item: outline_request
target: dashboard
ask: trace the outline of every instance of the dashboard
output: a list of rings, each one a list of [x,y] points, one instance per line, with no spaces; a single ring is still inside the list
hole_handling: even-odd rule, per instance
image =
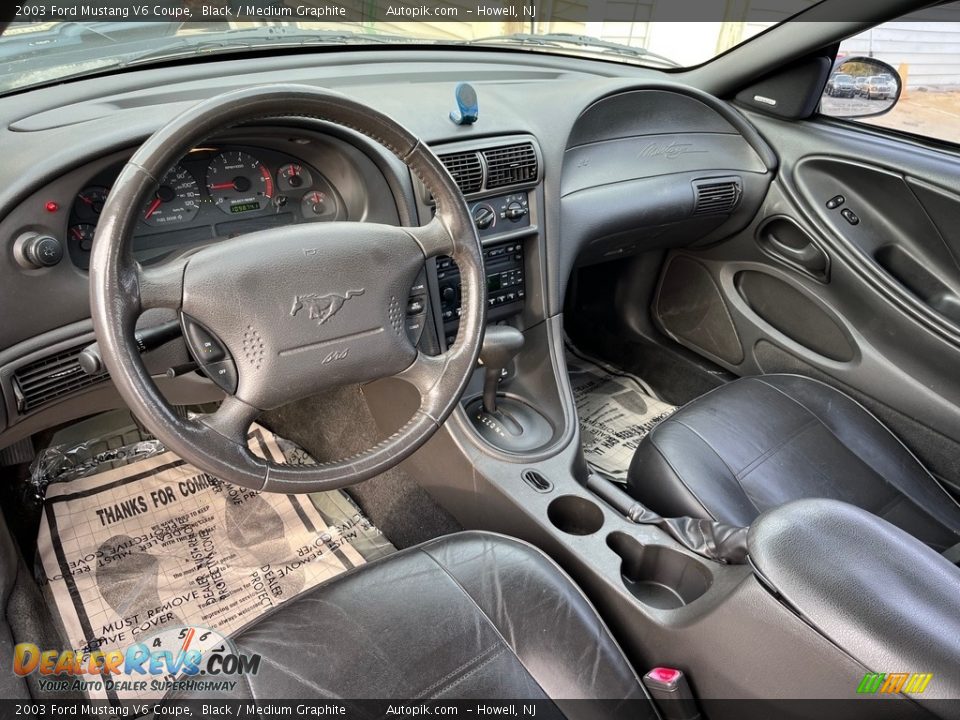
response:
[[[138,227],[134,237],[134,255],[142,262],[161,258],[173,249],[229,238],[267,228],[306,222],[318,222],[350,219],[339,193],[319,168],[301,157],[262,147],[224,143],[211,143],[193,149],[164,175],[158,187],[141,209]],[[72,202],[66,235],[69,257],[78,268],[87,269],[97,223],[111,186],[122,168],[122,163],[113,165],[91,177]]]
[[[119,405],[119,397],[106,376],[79,376],[77,355],[95,339],[89,317],[89,257],[101,208],[121,169],[144,140],[180,111],[220,92],[261,83],[296,82],[337,89],[392,117],[431,146],[459,185],[478,228],[487,264],[488,320],[530,329],[562,314],[567,283],[576,264],[601,262],[650,250],[718,240],[745,227],[754,216],[775,170],[776,159],[744,118],[714,96],[669,81],[658,71],[567,59],[453,51],[355,52],[194,64],[141,70],[36,90],[0,99],[0,144],[13,150],[0,166],[0,304],[18,309],[0,323],[0,447],[57,423]],[[187,153],[167,171],[153,194],[144,202],[133,240],[134,256],[145,265],[268,227],[340,221],[420,225],[429,221],[433,202],[402,162],[376,142],[353,131],[311,118],[281,118],[221,131]],[[404,313],[407,335],[426,352],[440,352],[456,338],[460,306],[458,273],[447,258],[430,259],[411,290]],[[145,354],[144,363],[173,403],[205,402],[219,397],[213,384],[191,372],[166,382],[165,371],[190,362],[179,341]],[[457,126],[449,120],[456,85],[470,79],[479,96],[480,119],[474,126]],[[60,256],[47,263],[41,252],[24,256],[25,237],[60,245]],[[140,320],[155,327],[177,319],[148,313]],[[42,394],[31,401],[23,389],[36,382]]]

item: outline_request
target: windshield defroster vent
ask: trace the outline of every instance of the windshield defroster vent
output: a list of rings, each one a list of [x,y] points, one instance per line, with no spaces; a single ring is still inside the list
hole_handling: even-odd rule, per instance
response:
[[[536,180],[538,175],[538,159],[532,143],[518,144],[482,150],[487,167],[487,175],[486,188],[491,189],[531,182]]]
[[[13,376],[13,386],[18,411],[22,414],[33,410],[66,395],[104,380],[107,376],[106,372],[93,375],[85,374],[77,358],[86,345],[81,345],[28,364],[16,370]]]
[[[695,201],[693,214],[697,216],[730,213],[739,203],[742,193],[741,179],[737,177],[728,177],[697,180],[693,182]]]
[[[483,183],[483,171],[478,151],[439,154],[440,160],[450,173],[463,194],[467,194],[479,191]]]

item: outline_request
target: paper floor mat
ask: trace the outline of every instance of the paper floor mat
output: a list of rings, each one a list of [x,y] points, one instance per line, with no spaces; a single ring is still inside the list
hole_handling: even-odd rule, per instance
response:
[[[82,652],[120,650],[189,627],[213,629],[225,637],[282,602],[349,569],[394,551],[393,547],[341,491],[295,496],[257,493],[219,481],[168,452],[129,465],[68,482],[54,483],[48,487],[38,542],[47,598],[61,621],[66,640],[64,648]],[[304,452],[257,426],[250,432],[251,449],[278,462],[313,463]],[[162,696],[162,692],[109,691],[90,687],[89,694],[92,699],[127,700]]]
[[[578,415],[585,458],[590,465],[611,479],[620,482],[625,482],[632,457],[640,442],[657,423],[674,412],[676,407],[658,399],[650,387],[639,378],[600,361],[588,357],[567,344],[566,360]]]

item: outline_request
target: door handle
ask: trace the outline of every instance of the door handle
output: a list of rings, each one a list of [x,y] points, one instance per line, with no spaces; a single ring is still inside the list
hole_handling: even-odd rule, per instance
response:
[[[824,271],[827,265],[825,253],[811,241],[801,247],[795,247],[787,244],[775,236],[771,236],[770,241],[771,249],[776,253],[812,272],[820,273]]]
[[[770,255],[820,280],[827,280],[829,265],[829,258],[822,248],[803,230],[791,219],[782,216],[773,218],[761,226],[758,236],[759,245]]]

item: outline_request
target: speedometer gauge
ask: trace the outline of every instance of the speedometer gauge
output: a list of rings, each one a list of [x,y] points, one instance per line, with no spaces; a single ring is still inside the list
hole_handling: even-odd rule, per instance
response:
[[[164,176],[154,196],[150,198],[143,210],[143,221],[149,226],[160,226],[190,221],[199,213],[200,192],[198,184],[192,175],[178,164]]]
[[[265,165],[251,155],[237,151],[227,151],[214,158],[209,165],[207,173],[207,185],[210,195],[217,207],[225,213],[231,215],[261,210],[267,206],[275,191],[272,175]]]

